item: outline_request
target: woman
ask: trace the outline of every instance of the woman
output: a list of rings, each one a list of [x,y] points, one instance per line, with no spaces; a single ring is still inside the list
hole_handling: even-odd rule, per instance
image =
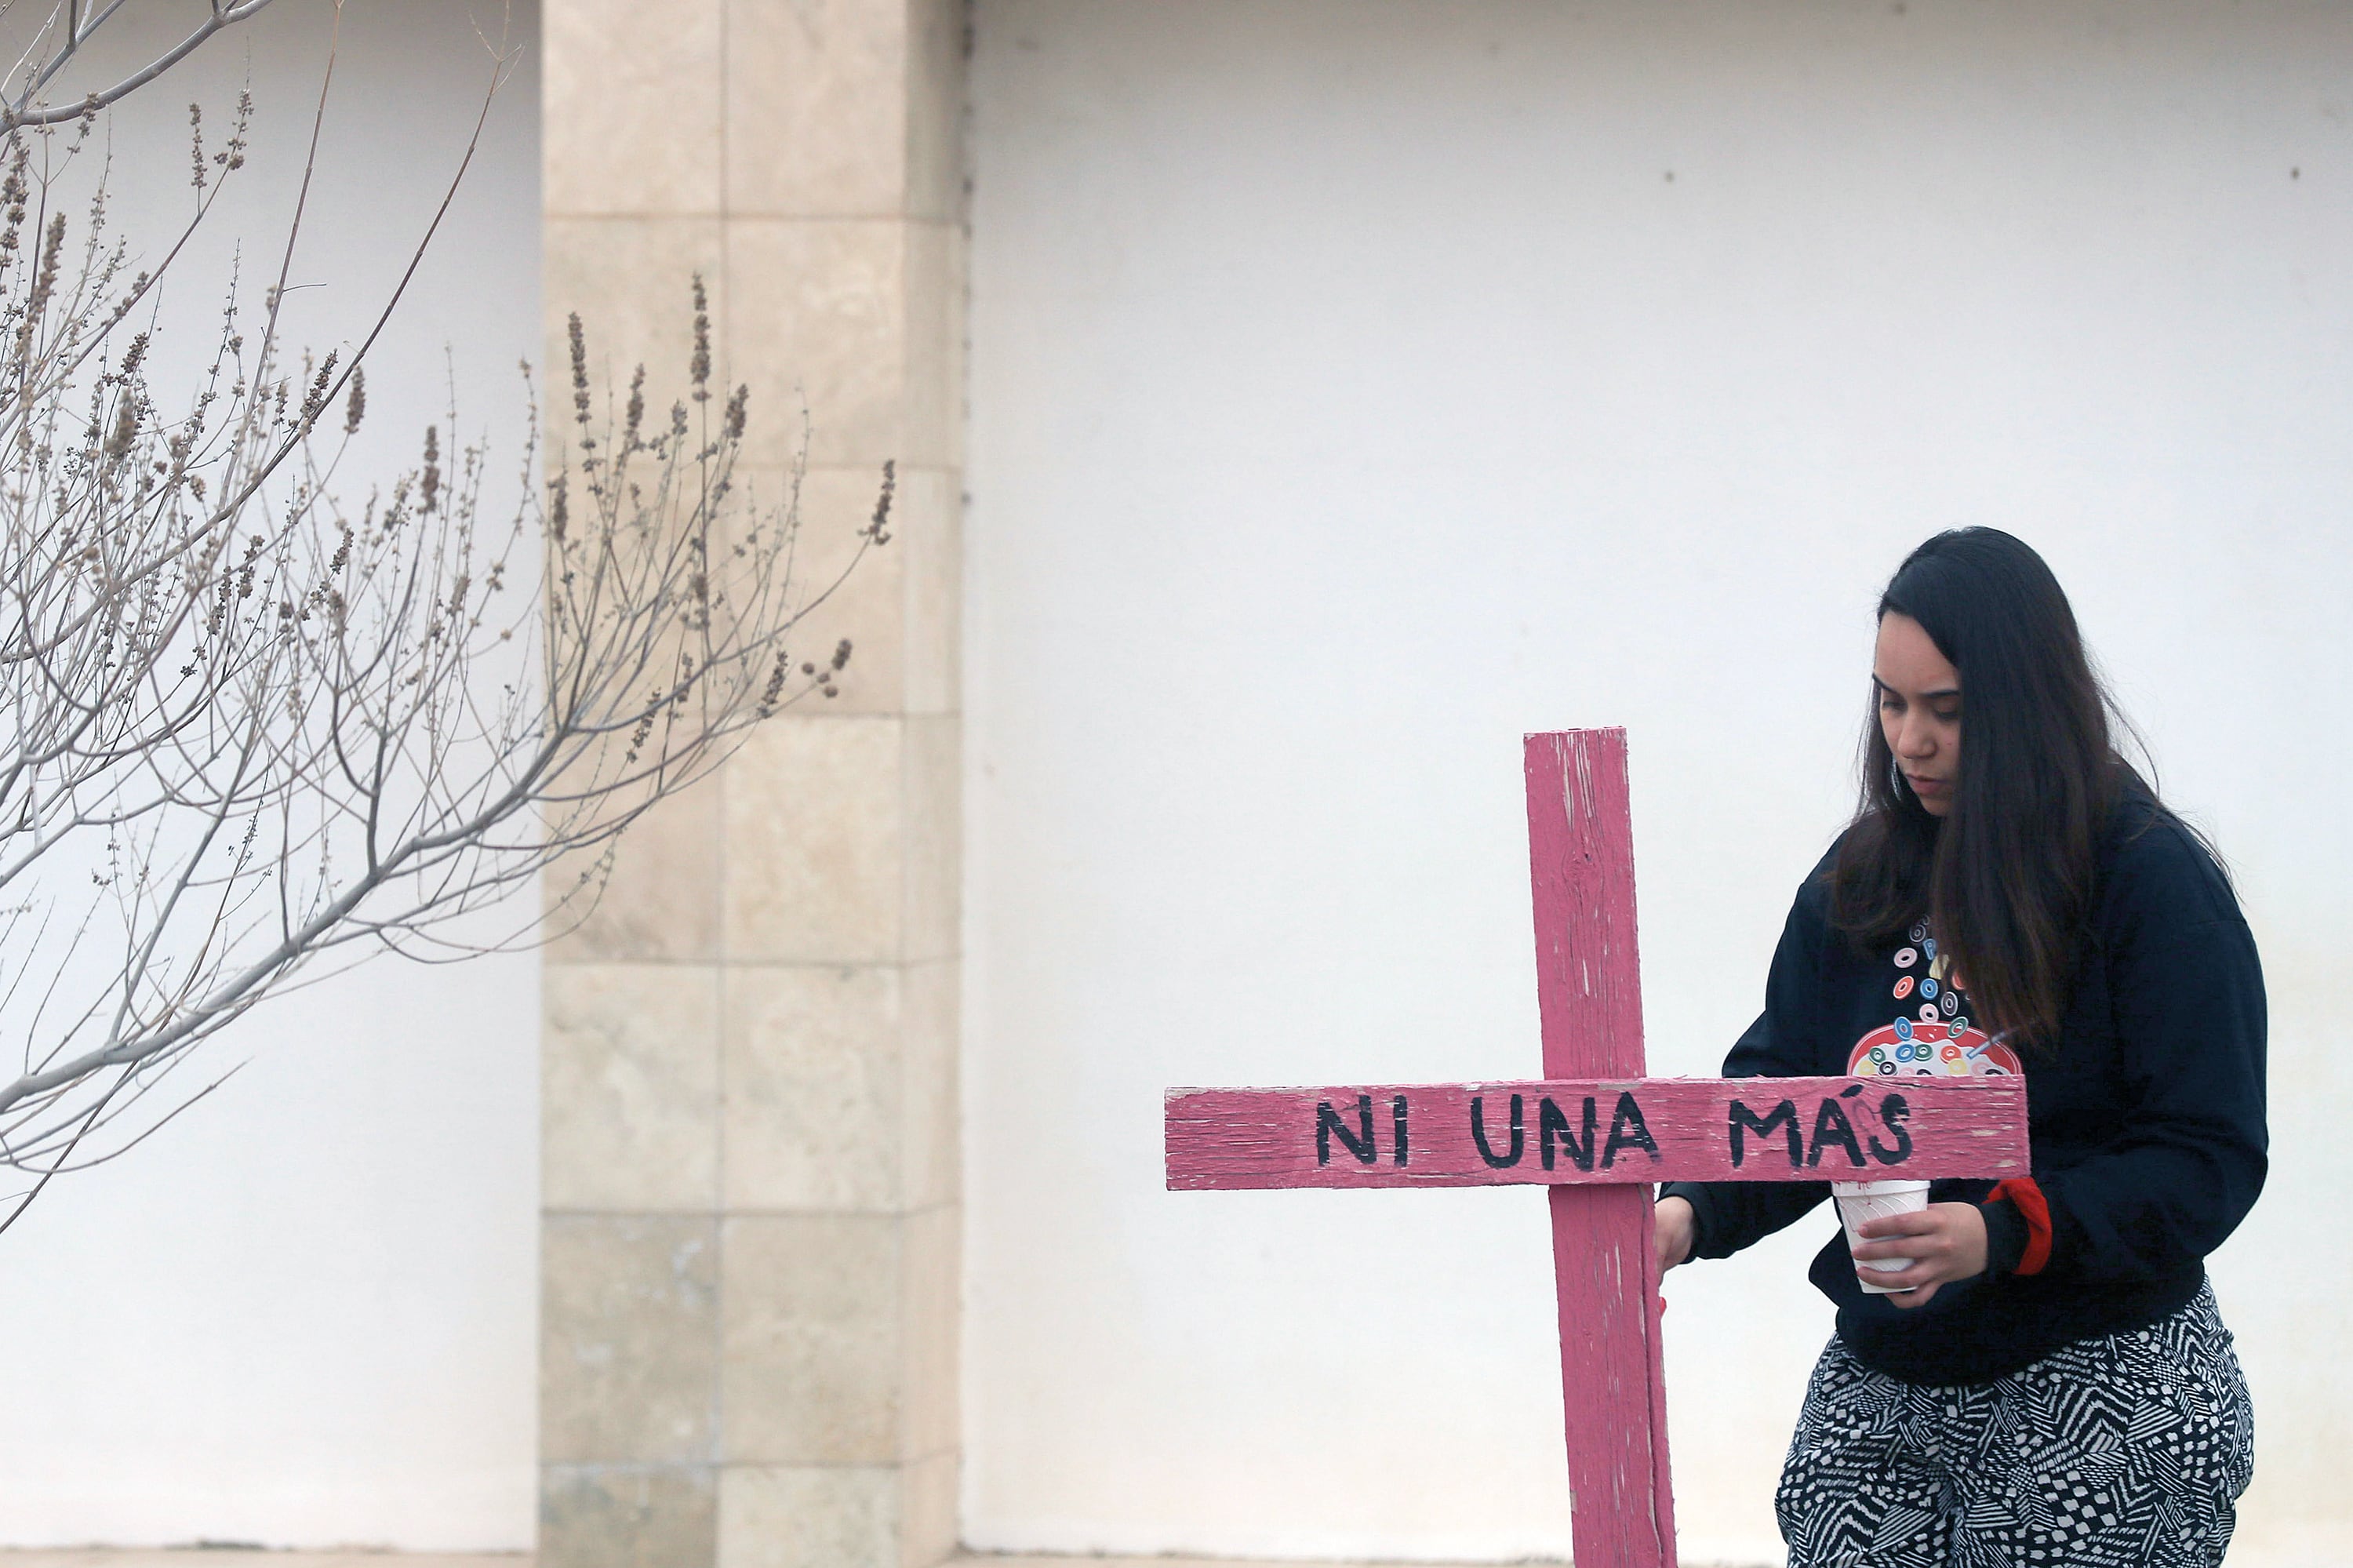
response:
[[[1727,1075],[2025,1074],[2029,1086],[2032,1179],[1935,1184],[1926,1211],[1871,1222],[1852,1250],[1841,1233],[1815,1259],[1810,1277],[1838,1306],[1837,1330],[1814,1371],[1776,1499],[1792,1568],[2220,1563],[2252,1468],[2252,1408],[2201,1263],[2247,1213],[2265,1179],[2264,990],[2249,931],[2216,859],[2114,749],[2107,703],[2059,583],[2031,548],[1997,529],[1939,534],[1907,557],[1880,599],[1860,811],[1799,891],[1769,972],[1764,1012],[1728,1054]],[[1729,1255],[1798,1219],[1826,1195],[1819,1184],[1672,1183],[1656,1208],[1661,1266]],[[1858,1264],[1899,1260],[1905,1293],[1866,1294]]]

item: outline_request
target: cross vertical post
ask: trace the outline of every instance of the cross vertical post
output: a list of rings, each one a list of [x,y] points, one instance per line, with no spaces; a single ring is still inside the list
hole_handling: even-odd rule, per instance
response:
[[[1676,1568],[1675,1538],[1665,1415],[1658,1272],[1653,1245],[1653,1197],[1647,1184],[1553,1187],[1548,1192],[1561,1339],[1564,1405],[1575,1561],[1600,1568]],[[1614,728],[1529,735],[1524,744],[1544,1076],[1547,1079],[1641,1079],[1645,1072],[1626,736]]]

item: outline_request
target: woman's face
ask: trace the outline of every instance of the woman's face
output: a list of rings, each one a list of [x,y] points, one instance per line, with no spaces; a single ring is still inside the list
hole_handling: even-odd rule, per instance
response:
[[[1880,620],[1874,652],[1873,678],[1883,734],[1898,767],[1925,810],[1939,818],[1949,812],[1957,787],[1959,755],[1961,695],[1958,673],[1915,620],[1892,610]]]

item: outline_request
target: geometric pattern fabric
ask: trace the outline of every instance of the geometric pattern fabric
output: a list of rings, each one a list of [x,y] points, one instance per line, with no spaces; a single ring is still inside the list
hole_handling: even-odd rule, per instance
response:
[[[1791,1568],[2205,1568],[2221,1563],[2235,1525],[2234,1503],[2252,1479],[2253,1425],[2248,1393],[2209,1284],[2190,1303],[2144,1330],[2079,1341],[1992,1383],[1947,1387],[1912,1385],[1862,1365],[1834,1336],[1815,1367],[1775,1499]]]

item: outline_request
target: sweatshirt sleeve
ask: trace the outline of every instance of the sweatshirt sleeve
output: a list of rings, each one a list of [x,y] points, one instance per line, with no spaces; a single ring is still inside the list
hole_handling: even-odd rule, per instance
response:
[[[2095,1282],[2137,1282],[2179,1273],[2214,1251],[2251,1210],[2268,1171],[2265,1097],[2266,1000],[2252,936],[2217,868],[2184,835],[2161,829],[2147,835],[2155,843],[2118,879],[2099,932],[2120,1054],[2115,1078],[2121,1089],[2116,1134],[2100,1151],[2065,1169],[2034,1172],[2049,1213],[2051,1242],[2043,1274]]]
[[[1764,1011],[1729,1051],[1722,1072],[1729,1077],[1799,1076],[1820,1074],[1820,963],[1828,932],[1819,874],[1801,889],[1788,916],[1768,973]],[[1827,1182],[1670,1182],[1660,1195],[1683,1197],[1694,1212],[1694,1257],[1725,1257],[1789,1225],[1821,1202],[1828,1193]]]

